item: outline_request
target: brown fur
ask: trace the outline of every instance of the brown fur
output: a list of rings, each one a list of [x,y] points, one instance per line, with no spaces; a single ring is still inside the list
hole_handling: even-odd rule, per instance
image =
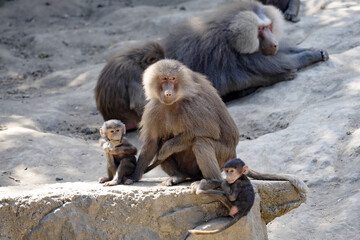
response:
[[[236,157],[236,148],[239,138],[239,133],[236,125],[216,90],[204,75],[192,71],[181,63],[175,60],[162,60],[147,68],[143,76],[143,83],[146,97],[149,101],[145,107],[144,113],[140,124],[141,128],[140,137],[142,141],[142,147],[135,171],[131,178],[136,181],[140,180],[145,170],[149,171],[159,163],[162,169],[171,177],[163,183],[167,185],[173,185],[181,182],[188,178],[195,180],[203,178],[216,182],[207,181],[210,184],[214,184],[221,179],[220,167],[228,160]],[[256,179],[271,180],[288,180],[296,187],[299,192],[307,192],[307,185],[296,177],[289,175],[259,173],[249,169],[248,176]],[[159,81],[164,76],[171,76],[179,79],[174,84],[174,91],[171,104],[164,101],[164,90]],[[148,166],[154,158],[154,165]]]
[[[235,150],[239,137],[239,132],[225,105],[215,89],[204,75],[192,71],[178,61],[172,60],[162,60],[150,66],[144,73],[143,82],[146,97],[149,101],[145,107],[144,113],[140,124],[141,128],[141,133],[140,137],[143,143],[136,170],[132,180],[139,180],[147,167],[156,155],[161,162],[162,169],[172,177],[164,184],[169,185],[180,183],[187,178],[198,179],[202,177],[208,179],[221,180],[220,168],[227,160],[236,156]],[[161,99],[161,90],[158,84],[158,78],[163,75],[169,75],[178,77],[178,81],[175,87],[175,100],[170,104],[163,103]]]
[[[231,159],[224,165],[223,169],[226,174],[226,179],[222,181],[221,186],[221,190],[206,190],[202,189],[206,186],[206,182],[202,181],[197,191],[197,194],[205,194],[213,197],[222,202],[229,210],[229,215],[234,217],[230,222],[221,227],[217,229],[208,231],[196,230],[189,230],[189,232],[196,235],[215,234],[225,230],[233,225],[243,217],[247,215],[251,209],[253,205],[255,198],[255,194],[252,185],[250,181],[246,175],[248,172],[248,168],[245,164],[241,159]]]
[[[132,181],[126,177],[132,174],[135,168],[136,164],[136,157],[137,149],[122,136],[126,133],[125,125],[119,120],[112,120],[105,121],[100,129],[101,136],[100,143],[104,150],[107,160],[107,170],[108,176],[99,179],[99,183],[104,183],[104,186],[111,186],[116,185],[121,183],[128,184],[132,184]]]
[[[108,119],[117,119],[121,120],[126,124],[128,129],[136,127],[136,124],[140,121],[145,103],[145,99],[142,88],[142,73],[151,64],[165,57],[164,51],[160,45],[153,42],[149,42],[142,46],[131,48],[124,52],[119,53],[110,59],[103,69],[99,77],[95,90],[95,96],[97,107],[106,122]]]

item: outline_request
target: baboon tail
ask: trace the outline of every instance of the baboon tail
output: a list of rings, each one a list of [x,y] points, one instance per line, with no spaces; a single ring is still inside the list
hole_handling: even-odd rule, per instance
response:
[[[247,176],[257,180],[273,180],[288,181],[296,188],[298,192],[303,193],[307,193],[309,190],[306,184],[299,178],[293,175],[285,174],[269,174],[257,172],[251,169],[249,169]]]
[[[193,230],[187,230],[192,234],[196,235],[200,235],[215,234],[221,232],[225,230],[233,225],[238,221],[239,221],[241,217],[245,216],[247,214],[241,213],[237,213],[233,219],[231,221],[220,228],[212,230],[207,231],[199,230],[191,229]]]

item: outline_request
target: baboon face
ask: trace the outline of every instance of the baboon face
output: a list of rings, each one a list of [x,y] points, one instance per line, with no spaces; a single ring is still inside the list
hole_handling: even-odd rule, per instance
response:
[[[161,75],[159,76],[158,77],[158,85],[160,92],[160,99],[164,104],[169,105],[173,104],[176,99],[176,93],[178,82],[178,76],[172,75]]]
[[[104,122],[103,126],[100,129],[100,133],[102,137],[106,138],[111,141],[112,140],[117,141],[121,141],[123,136],[126,132],[126,129],[124,124],[119,120],[109,120],[105,122]]]
[[[119,126],[118,128],[111,128],[106,130],[106,135],[109,140],[111,140],[120,141],[122,137],[122,130]]]

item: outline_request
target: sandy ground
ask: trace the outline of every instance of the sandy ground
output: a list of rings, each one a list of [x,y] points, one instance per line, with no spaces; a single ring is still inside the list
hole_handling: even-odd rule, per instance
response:
[[[0,187],[61,182],[94,181],[105,174],[105,158],[97,141],[99,137],[98,129],[102,123],[102,119],[96,109],[93,92],[99,73],[109,57],[122,48],[149,40],[158,40],[176,23],[190,17],[197,16],[226,2],[213,0],[177,1],[133,0],[114,1],[108,0],[65,0],[61,1],[41,0],[0,0]],[[238,156],[246,160],[253,169],[269,172],[284,172],[298,175],[307,182],[311,190],[307,203],[269,224],[269,239],[357,239],[360,232],[360,166],[360,1],[344,1],[309,0],[302,1],[301,20],[298,24],[286,23],[285,37],[289,42],[304,47],[325,48],[330,54],[330,60],[301,70],[294,80],[259,90],[250,96],[233,102],[228,107],[240,130],[242,137],[237,149]],[[127,135],[136,146],[141,147],[135,131]],[[166,176],[159,170],[155,170],[146,176]]]

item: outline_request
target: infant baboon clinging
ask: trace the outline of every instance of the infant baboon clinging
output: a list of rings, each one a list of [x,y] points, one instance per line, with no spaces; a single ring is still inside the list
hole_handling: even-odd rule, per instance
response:
[[[175,59],[181,62],[192,70],[206,75],[223,99],[227,101],[249,94],[259,87],[271,85],[278,82],[293,79],[297,70],[320,61],[326,61],[329,57],[326,51],[319,49],[306,49],[295,47],[288,47],[280,41],[283,29],[283,17],[280,11],[273,6],[265,5],[255,1],[242,0],[234,4],[227,5],[204,16],[194,18],[178,27],[174,27],[162,43],[168,58]]]
[[[148,66],[165,57],[164,51],[160,45],[153,42],[149,42],[142,46],[131,48],[124,52],[119,53],[110,59],[103,69],[99,77],[95,90],[95,96],[97,107],[105,121],[112,119],[118,119],[124,122],[128,130],[136,128],[139,121],[140,121],[144,106],[146,102],[142,88],[142,73]]]
[[[123,136],[126,132],[125,125],[119,120],[109,120],[103,123],[100,129],[100,133],[102,137],[100,140],[100,143],[104,150],[106,155],[107,161],[107,169],[108,177],[103,177],[99,179],[99,183],[104,183],[104,186],[111,186],[116,185],[122,183],[127,185],[132,184],[132,180],[126,177],[132,174],[135,168],[136,164],[136,157],[137,149],[126,140]]]
[[[226,179],[222,181],[221,186],[222,191],[218,190],[202,190],[203,186],[203,182],[200,183],[199,189],[197,193],[206,194],[214,197],[222,202],[229,210],[229,215],[233,217],[232,221],[218,229],[208,231],[194,230],[189,230],[190,233],[198,235],[203,234],[214,234],[223,231],[228,228],[234,224],[238,221],[244,216],[246,216],[251,209],[254,203],[255,195],[252,185],[250,181],[246,175],[248,172],[248,168],[245,164],[241,159],[236,158],[228,161],[224,164],[223,171],[226,175]]]

